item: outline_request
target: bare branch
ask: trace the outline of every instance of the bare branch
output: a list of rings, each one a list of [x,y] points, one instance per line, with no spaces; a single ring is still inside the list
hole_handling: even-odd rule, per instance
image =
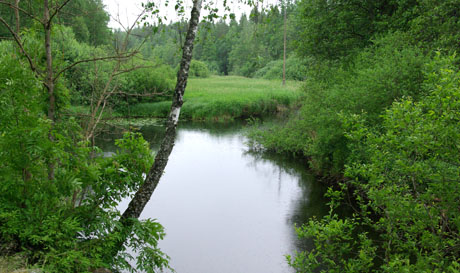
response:
[[[166,92],[155,92],[139,94],[130,93],[126,92],[125,92],[120,91],[116,92],[111,93],[115,95],[117,94],[129,96],[136,97],[151,97],[161,95],[168,95],[168,93]]]
[[[0,4],[6,5],[13,9],[21,11],[23,13],[32,19],[35,20],[40,23],[43,24],[42,20],[38,19],[37,17],[25,10],[10,3],[3,0],[0,0]]]
[[[0,22],[3,23],[8,30],[13,36],[16,43],[19,47],[23,54],[26,58],[28,61],[32,71],[37,74],[40,75],[42,74],[37,70],[35,65],[32,60],[32,59],[28,53],[25,50],[20,38],[17,33],[14,32],[14,31],[8,23],[1,17],[0,18]]]
[[[120,60],[121,59],[127,59],[137,54],[138,52],[136,51],[134,51],[126,55],[118,56],[120,55],[114,56],[103,57],[88,59],[82,60],[75,62],[59,71],[54,79],[54,83],[65,71],[74,67],[79,64],[84,63],[100,61],[107,60],[116,59]]]
[[[66,1],[56,8],[54,12],[52,14],[49,19],[49,21],[52,21],[55,15],[56,16],[59,12],[59,11],[67,5],[71,0],[66,0]]]
[[[135,66],[128,69],[122,70],[119,71],[114,74],[114,76],[117,76],[122,74],[131,72],[138,69],[149,68],[155,68],[159,66],[157,65],[151,65],[149,66]]]
[[[111,91],[107,92],[113,79],[114,79],[114,75],[118,69],[120,60],[118,58],[118,62],[117,66],[112,72],[103,90],[102,91],[100,96],[94,108],[92,108],[91,113],[90,121],[88,123],[87,129],[85,134],[86,140],[88,140],[93,136],[97,126],[100,120],[106,104],[108,99],[112,93],[116,90],[117,86],[115,83],[115,85]],[[98,112],[99,110],[99,116],[96,118]],[[101,104],[103,104],[101,110],[100,108]]]
[[[141,17],[145,14],[145,9],[139,14],[134,22],[131,26],[125,27],[121,22],[118,15],[118,17],[113,19],[118,22],[124,30],[126,35],[123,41],[121,41],[121,46],[116,48],[117,56],[113,57],[98,58],[96,59],[80,61],[69,66],[62,70],[59,75],[66,70],[82,62],[89,62],[97,60],[115,59],[117,62],[104,88],[100,94],[93,108],[93,104],[94,92],[92,94],[91,105],[92,105],[87,128],[85,134],[85,138],[88,140],[94,136],[96,132],[96,128],[102,119],[102,115],[107,104],[109,97],[115,94],[134,95],[124,92],[118,92],[118,83],[111,87],[111,82],[119,75],[141,68],[151,68],[156,66],[134,66],[121,70],[122,62],[138,53],[140,48],[144,44],[146,39],[136,48],[129,53],[127,50],[129,38]],[[163,93],[152,93],[148,94],[139,94],[139,96],[147,96],[166,95]]]
[[[116,85],[112,90],[106,97],[103,101],[103,103],[102,107],[99,112],[99,114],[97,118],[91,131],[91,135],[94,135],[96,129],[101,119],[105,108],[107,103],[107,100],[115,89],[116,89]]]
[[[128,28],[125,38],[125,39],[124,43],[122,47],[125,51],[127,49],[128,41],[132,31],[135,27],[140,18],[142,17],[145,12],[145,8],[137,17],[134,21],[130,28]]]

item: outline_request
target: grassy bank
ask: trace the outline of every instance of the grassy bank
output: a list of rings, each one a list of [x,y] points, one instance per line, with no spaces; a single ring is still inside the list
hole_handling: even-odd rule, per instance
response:
[[[252,116],[261,116],[277,112],[287,107],[299,98],[300,94],[299,88],[300,82],[288,81],[284,88],[279,81],[275,81],[260,79],[253,79],[235,76],[213,76],[209,78],[191,78],[189,80],[184,99],[184,103],[181,114],[181,118],[189,120],[224,120],[249,117]],[[135,117],[165,117],[168,115],[171,103],[170,101],[153,103],[142,103],[130,106],[127,115]]]

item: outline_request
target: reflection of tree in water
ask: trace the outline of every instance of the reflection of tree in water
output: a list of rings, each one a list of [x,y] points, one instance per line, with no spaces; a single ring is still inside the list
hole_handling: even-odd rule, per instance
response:
[[[272,153],[247,151],[245,155],[253,159],[253,165],[264,163],[270,163],[278,166],[278,180],[280,184],[279,187],[281,187],[281,177],[286,174],[297,178],[297,183],[301,190],[300,198],[291,201],[292,203],[292,211],[288,220],[287,218],[288,223],[293,226],[295,225],[299,226],[307,222],[312,217],[320,218],[327,214],[328,208],[326,204],[327,200],[324,196],[327,189],[326,185],[316,180],[316,178],[311,174],[307,168],[307,163],[300,161],[289,156],[276,154]],[[310,250],[313,248],[313,244],[311,240],[299,240],[293,230],[292,234],[295,249],[299,251],[304,250]]]

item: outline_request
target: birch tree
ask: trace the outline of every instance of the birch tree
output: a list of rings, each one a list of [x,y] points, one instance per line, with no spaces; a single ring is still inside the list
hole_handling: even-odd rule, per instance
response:
[[[193,0],[193,4],[183,47],[182,48],[182,57],[179,70],[177,74],[177,80],[172,101],[172,104],[166,125],[166,131],[152,166],[149,171],[144,182],[136,193],[121,217],[120,222],[123,228],[123,232],[124,236],[121,236],[114,250],[114,254],[120,250],[125,239],[130,234],[130,229],[134,222],[138,219],[159,183],[167,164],[175,143],[177,125],[180,117],[181,108],[184,102],[184,96],[187,83],[194,44],[203,3],[203,0]],[[218,17],[215,12],[219,11],[211,6],[215,3],[211,1],[205,4],[205,8],[211,13],[206,17],[211,20]],[[227,1],[224,1],[224,7],[226,11],[231,11],[227,5]],[[245,4],[252,4],[257,1],[241,1]],[[177,5],[175,9],[181,9]]]
[[[183,48],[183,53],[182,58],[177,76],[177,81],[175,89],[171,108],[166,127],[166,132],[158,152],[155,157],[155,161],[146,177],[145,182],[137,192],[122,216],[122,223],[126,224],[129,218],[138,218],[146,205],[158,184],[166,166],[175,142],[176,133],[176,129],[179,119],[181,108],[183,104],[183,98],[187,84],[189,69],[192,57],[192,52],[202,5],[202,0],[194,0],[185,41]]]

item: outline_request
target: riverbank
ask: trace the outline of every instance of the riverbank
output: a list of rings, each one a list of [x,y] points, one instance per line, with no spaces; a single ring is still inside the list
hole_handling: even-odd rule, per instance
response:
[[[285,110],[300,98],[301,94],[299,90],[301,82],[287,81],[286,86],[282,86],[281,81],[248,78],[236,76],[212,76],[208,78],[190,78],[188,84],[184,99],[184,104],[181,113],[181,119],[188,120],[212,120],[217,121],[237,119],[272,114]],[[149,103],[141,103],[130,106],[125,114],[129,117],[149,117],[160,118],[167,117],[171,104],[170,100],[161,102]]]

